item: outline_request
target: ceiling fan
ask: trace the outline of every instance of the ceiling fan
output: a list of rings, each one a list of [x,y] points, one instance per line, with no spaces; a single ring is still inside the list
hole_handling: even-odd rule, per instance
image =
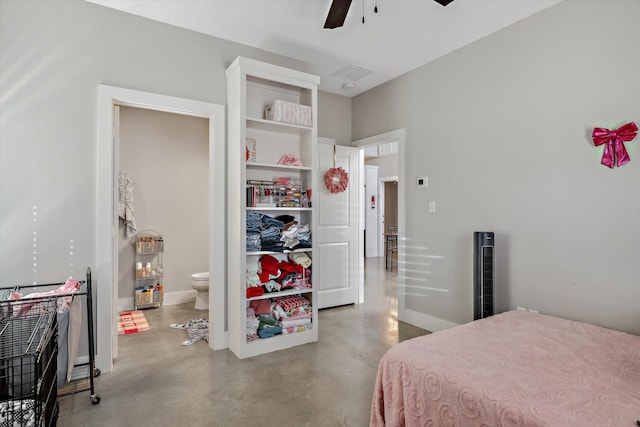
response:
[[[343,26],[345,19],[352,1],[353,0],[333,0],[329,10],[324,26],[325,29],[334,29]],[[454,0],[433,0],[435,1],[443,6],[446,6]]]

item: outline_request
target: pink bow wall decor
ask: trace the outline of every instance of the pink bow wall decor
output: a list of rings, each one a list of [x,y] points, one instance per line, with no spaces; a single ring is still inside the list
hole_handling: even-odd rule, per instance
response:
[[[613,168],[617,161],[618,168],[631,160],[623,143],[633,140],[637,134],[638,128],[633,121],[622,126],[615,130],[610,130],[603,128],[593,128],[592,138],[596,147],[606,143],[603,154],[601,164]]]

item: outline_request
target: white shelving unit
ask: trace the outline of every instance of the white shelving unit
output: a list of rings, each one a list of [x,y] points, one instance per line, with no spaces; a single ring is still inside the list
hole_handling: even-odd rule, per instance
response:
[[[229,221],[228,240],[228,315],[229,347],[241,359],[288,348],[318,340],[317,284],[314,279],[313,268],[315,264],[313,237],[317,219],[314,215],[314,209],[317,205],[315,191],[311,191],[310,207],[247,207],[247,180],[272,180],[276,177],[290,177],[301,180],[303,189],[316,189],[317,147],[317,88],[319,77],[242,57],[238,57],[227,69],[228,119],[228,214]],[[312,328],[301,332],[248,341],[246,334],[246,309],[251,301],[291,295],[301,295],[312,303]],[[273,256],[280,260],[286,258],[290,252],[305,252],[312,260],[311,288],[293,289],[247,298],[247,260],[252,257]],[[285,214],[295,217],[299,223],[309,224],[312,234],[312,247],[282,253],[265,251],[246,252],[246,220],[248,211],[257,211],[273,217]],[[264,110],[276,100],[280,100],[310,106],[312,110],[312,126],[304,126],[265,120]],[[301,160],[304,166],[279,165],[278,161],[284,154],[293,154]],[[255,162],[246,161],[247,138],[253,138],[256,142]]]

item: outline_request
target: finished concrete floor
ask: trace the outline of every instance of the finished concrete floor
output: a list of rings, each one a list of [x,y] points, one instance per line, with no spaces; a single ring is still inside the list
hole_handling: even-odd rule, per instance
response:
[[[396,342],[429,333],[422,329],[397,321],[397,274],[385,271],[383,259],[368,259],[365,265],[365,303],[322,310],[319,315],[319,341],[289,349],[241,360],[229,350],[211,351],[204,340],[189,346],[180,346],[187,337],[187,331],[168,328],[169,323],[183,323],[194,317],[207,317],[205,312],[193,310],[193,304],[174,305],[144,311],[152,331],[119,337],[119,356],[114,365],[114,372],[96,377],[96,392],[101,398],[101,404],[93,405],[87,392],[61,397],[58,426],[116,426],[120,427],[179,426],[368,426],[378,360]]]

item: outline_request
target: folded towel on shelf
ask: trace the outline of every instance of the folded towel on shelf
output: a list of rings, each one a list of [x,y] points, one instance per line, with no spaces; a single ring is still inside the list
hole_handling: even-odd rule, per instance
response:
[[[311,330],[313,325],[311,324],[313,323],[309,323],[305,325],[299,325],[299,326],[283,328],[282,333],[284,335],[292,334],[298,332],[303,332],[307,330]]]
[[[255,314],[255,312],[252,307],[248,307],[246,311],[246,336],[248,341],[254,340],[259,338],[257,334],[258,329],[259,325],[259,321]]]
[[[250,307],[255,311],[253,312],[257,315],[270,314],[271,312],[271,305],[269,300],[267,299],[262,299],[260,300],[254,300],[250,302]]]
[[[311,258],[305,253],[301,252],[298,252],[294,253],[290,253],[288,257],[290,261],[296,264],[300,265],[305,268],[309,268],[312,264]]]
[[[262,329],[258,329],[257,333],[260,338],[270,338],[278,334],[282,334],[282,327],[278,325],[270,327],[266,327]]]
[[[287,328],[299,326],[304,326],[309,324],[313,321],[310,319],[284,319],[280,321],[280,323],[283,328]]]
[[[280,271],[278,267],[279,261],[274,257],[270,255],[265,255],[260,258],[260,271],[259,276],[261,283],[266,283],[270,280],[279,277]]]
[[[258,274],[260,270],[260,265],[259,261],[257,257],[247,257],[246,264],[246,278],[248,287],[257,287],[261,285],[261,283]]]
[[[283,310],[288,311],[303,306],[311,306],[310,302],[305,298],[301,296],[297,295],[289,295],[291,296],[278,297],[274,298],[273,302],[281,306]]]
[[[249,298],[256,297],[260,296],[264,294],[264,289],[261,287],[250,287],[246,289],[246,297]]]

